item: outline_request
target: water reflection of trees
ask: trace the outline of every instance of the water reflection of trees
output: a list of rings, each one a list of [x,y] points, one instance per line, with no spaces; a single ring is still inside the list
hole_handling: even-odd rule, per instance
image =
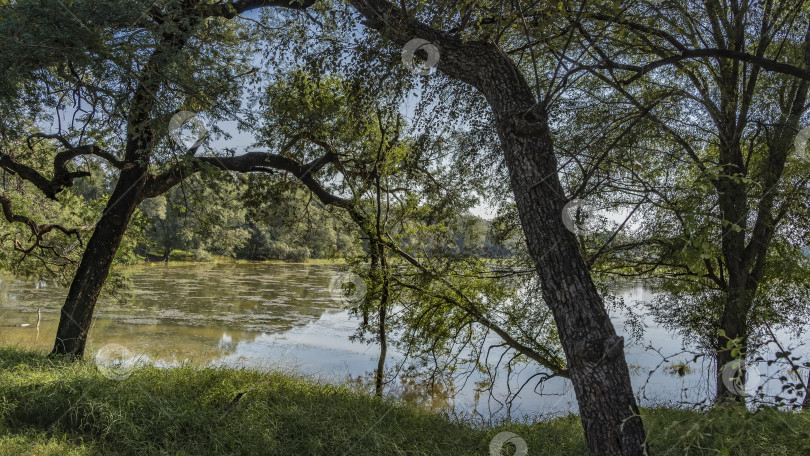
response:
[[[181,362],[185,360],[204,364],[235,353],[238,345],[256,343],[256,338],[266,333],[283,334],[317,320],[336,305],[329,300],[328,282],[334,268],[320,265],[216,264],[184,264],[180,265],[152,265],[131,267],[121,272],[122,286],[115,295],[108,294],[99,301],[98,310],[90,340],[92,351],[110,343],[120,344],[134,352],[162,362]],[[58,310],[64,299],[65,289],[56,286],[3,275],[0,290],[0,315],[24,323],[31,319],[28,314],[35,315],[37,306],[43,308],[42,335],[55,333]],[[30,348],[45,349],[49,336],[36,340],[16,331],[5,331],[1,340],[7,344],[22,344]]]
[[[456,389],[451,377],[433,378],[414,372],[402,372],[399,376],[386,375],[386,378],[395,378],[387,384],[386,396],[398,399],[410,405],[432,413],[442,413],[453,414],[455,410]],[[362,376],[350,376],[345,383],[352,388],[367,393],[373,393],[375,389],[375,372],[367,372]]]

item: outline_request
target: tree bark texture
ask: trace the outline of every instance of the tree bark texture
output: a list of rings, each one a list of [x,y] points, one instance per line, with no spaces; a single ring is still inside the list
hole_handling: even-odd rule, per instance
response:
[[[472,85],[485,96],[494,114],[516,202],[529,249],[542,282],[543,297],[554,316],[563,348],[566,355],[589,451],[593,455],[636,455],[649,454],[643,427],[631,386],[629,371],[623,352],[623,339],[617,335],[579,250],[575,236],[565,228],[562,219],[563,209],[567,201],[558,177],[558,164],[554,153],[545,107],[537,104],[530,87],[517,66],[497,45],[489,42],[474,41],[463,43],[457,38],[411,19],[399,8],[384,0],[352,0],[353,4],[366,19],[366,25],[378,30],[401,46],[416,37],[430,41],[441,52],[437,68],[448,76]]]

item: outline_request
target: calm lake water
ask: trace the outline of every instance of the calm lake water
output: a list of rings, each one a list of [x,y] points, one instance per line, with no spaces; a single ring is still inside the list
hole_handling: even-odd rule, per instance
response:
[[[340,270],[335,265],[307,264],[154,264],[130,268],[127,273],[135,287],[123,300],[107,297],[98,302],[87,349],[93,353],[108,344],[117,344],[140,356],[140,360],[164,367],[188,361],[198,365],[222,365],[260,369],[293,370],[322,381],[367,385],[376,366],[378,346],[349,341],[359,322],[329,292],[330,281]],[[526,387],[508,409],[500,404],[509,391],[515,392],[537,370],[529,364],[508,382],[504,378],[495,382],[492,396],[476,394],[476,382],[484,379],[479,376],[457,379],[451,391],[428,393],[415,382],[395,381],[389,389],[409,401],[438,410],[453,411],[466,417],[546,417],[577,411],[570,381],[554,378],[535,390],[533,383]],[[643,338],[632,341],[626,330],[623,314],[612,316],[618,331],[627,339],[626,355],[632,371],[633,383],[643,404],[698,402],[712,393],[709,364],[692,364],[694,371],[681,377],[661,368],[662,357],[682,352],[682,339],[644,318],[646,327]],[[41,328],[0,328],[0,344],[49,350],[53,344],[59,313],[66,289],[0,275],[0,324],[35,323],[37,307],[43,309]],[[651,299],[653,292],[641,286],[628,286],[619,293],[629,303]],[[762,381],[778,372],[761,364]],[[691,361],[692,356],[685,353],[666,362]],[[392,366],[403,356],[392,352],[387,365]],[[779,389],[777,382],[767,382],[768,390]],[[798,343],[787,334],[781,335],[785,342]],[[798,352],[806,356],[807,349]]]

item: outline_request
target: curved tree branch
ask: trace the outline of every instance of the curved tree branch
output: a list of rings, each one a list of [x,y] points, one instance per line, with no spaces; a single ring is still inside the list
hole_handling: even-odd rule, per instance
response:
[[[298,10],[304,10],[315,4],[316,0],[238,0],[229,2],[212,4],[205,6],[204,15],[211,17],[222,17],[227,19],[231,19],[239,15],[251,10],[267,7],[283,7]]]
[[[66,228],[58,224],[39,224],[31,218],[14,213],[11,200],[5,195],[0,192],[0,205],[4,218],[10,223],[18,223],[26,225],[30,230],[34,239],[34,243],[27,249],[23,248],[19,241],[15,240],[15,249],[22,252],[27,255],[31,253],[35,248],[55,250],[51,247],[47,246],[41,244],[45,235],[55,230],[60,231],[68,236],[74,235],[76,236],[80,246],[83,245],[80,232],[92,228],[87,226],[75,228]]]
[[[690,49],[682,43],[673,35],[665,31],[641,24],[619,17],[601,14],[592,14],[588,16],[600,20],[626,26],[634,31],[661,38],[673,46],[677,52],[662,59],[639,66],[618,63],[607,59],[606,64],[607,69],[619,69],[637,72],[638,74],[622,82],[629,83],[637,79],[646,73],[662,66],[675,64],[684,60],[702,58],[708,58],[729,59],[752,64],[771,72],[784,74],[810,81],[810,71],[799,66],[784,63],[757,55],[738,50],[720,48],[716,47],[712,48]]]

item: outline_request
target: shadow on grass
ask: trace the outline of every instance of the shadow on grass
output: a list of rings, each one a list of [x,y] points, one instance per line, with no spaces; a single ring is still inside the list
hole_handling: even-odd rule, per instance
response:
[[[538,423],[510,423],[493,428],[477,428],[387,400],[366,396],[344,387],[318,383],[282,373],[264,373],[242,370],[183,367],[167,369],[148,367],[136,369],[124,380],[113,380],[102,375],[92,361],[49,360],[44,354],[10,348],[0,348],[0,454],[95,454],[157,455],[161,454],[368,455],[489,455],[489,442],[501,431],[511,431],[526,440],[529,455],[586,455],[580,423],[576,415]],[[644,410],[643,414],[654,454],[810,455],[810,415],[766,409],[754,414],[740,408],[717,409],[707,412],[660,408]],[[513,454],[509,445],[504,454]]]

